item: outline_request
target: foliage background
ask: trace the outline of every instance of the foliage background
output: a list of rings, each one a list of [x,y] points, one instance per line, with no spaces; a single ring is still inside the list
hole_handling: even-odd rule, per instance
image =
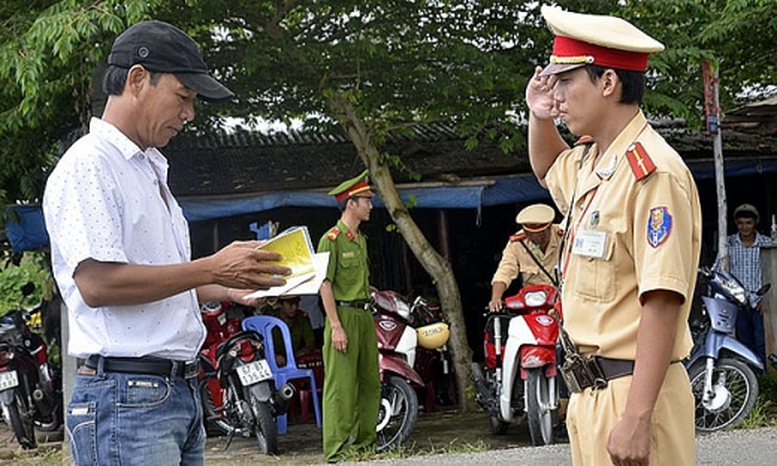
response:
[[[242,97],[236,105],[220,109],[202,108],[196,130],[210,132],[224,130],[217,117],[221,112],[255,121],[260,117],[280,121],[302,118],[311,126],[331,127],[333,121],[325,104],[325,93],[359,81],[357,97],[372,117],[372,122],[386,126],[411,119],[453,118],[462,134],[502,138],[504,150],[517,150],[523,141],[509,130],[511,108],[521,113],[523,87],[534,65],[546,62],[552,37],[539,16],[539,2],[523,0],[404,1],[400,0],[273,1],[209,0],[6,0],[0,2],[0,204],[40,200],[46,176],[61,151],[86,127],[92,103],[90,97],[113,38],[128,25],[149,18],[168,20],[191,33],[200,42],[210,66]],[[777,53],[777,2],[766,0],[567,0],[554,3],[573,11],[614,14],[630,20],[667,45],[667,51],[654,56],[646,107],[653,116],[685,118],[692,127],[701,128],[703,100],[699,61],[711,58],[720,64],[722,107],[724,111],[775,92]],[[304,62],[311,66],[307,70],[291,64]],[[214,27],[223,33],[214,37]]]

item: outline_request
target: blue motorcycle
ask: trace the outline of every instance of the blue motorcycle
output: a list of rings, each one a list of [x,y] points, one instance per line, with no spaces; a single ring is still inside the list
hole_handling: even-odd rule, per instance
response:
[[[737,425],[745,418],[755,405],[759,390],[756,371],[763,371],[763,362],[747,347],[733,337],[737,312],[755,312],[759,301],[770,288],[769,283],[755,293],[748,293],[742,284],[730,273],[702,267],[699,272],[703,279],[708,280],[707,291],[702,297],[701,313],[689,321],[695,344],[690,357],[685,363],[695,399],[695,423],[697,432],[712,432]]]

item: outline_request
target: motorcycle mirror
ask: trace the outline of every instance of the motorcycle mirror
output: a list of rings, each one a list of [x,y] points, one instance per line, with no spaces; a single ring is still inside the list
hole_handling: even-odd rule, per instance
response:
[[[756,292],[757,297],[758,296],[764,296],[770,289],[772,284],[768,283],[764,285]]]

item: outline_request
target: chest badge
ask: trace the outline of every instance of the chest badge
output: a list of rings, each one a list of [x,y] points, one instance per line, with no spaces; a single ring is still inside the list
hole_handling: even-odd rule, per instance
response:
[[[594,227],[598,225],[600,220],[600,215],[599,211],[593,211],[591,215],[590,220],[589,222],[591,227]]]

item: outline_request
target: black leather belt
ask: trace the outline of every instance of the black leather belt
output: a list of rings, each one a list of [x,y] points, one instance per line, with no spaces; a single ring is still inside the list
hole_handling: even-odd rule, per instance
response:
[[[609,381],[622,377],[632,375],[634,370],[634,360],[613,359],[600,356],[592,356],[590,357],[567,358],[566,362],[561,368],[561,373],[570,391],[575,392],[579,392],[587,388],[594,387],[598,389],[606,387]],[[680,362],[679,360],[672,360],[671,365]]]
[[[197,377],[199,370],[199,361],[195,360],[190,362],[162,359],[163,358],[147,357],[134,358],[126,357],[103,357],[99,355],[90,355],[85,362],[85,366],[94,370],[98,369],[100,360],[102,360],[103,367],[103,371],[108,372],[153,375],[173,377],[177,377],[188,379]]]
[[[353,301],[336,301],[337,306],[346,307],[356,308],[358,309],[367,310],[369,301],[365,300],[355,300]]]
[[[591,387],[601,389],[607,386],[608,381],[633,374],[634,367],[634,360],[629,360],[615,359],[598,356],[587,357],[577,354],[565,356],[565,363],[560,369],[567,386],[570,391],[576,393]]]
[[[598,365],[605,380],[611,380],[632,374],[634,369],[634,361],[630,360],[614,359],[597,356],[593,358]]]

